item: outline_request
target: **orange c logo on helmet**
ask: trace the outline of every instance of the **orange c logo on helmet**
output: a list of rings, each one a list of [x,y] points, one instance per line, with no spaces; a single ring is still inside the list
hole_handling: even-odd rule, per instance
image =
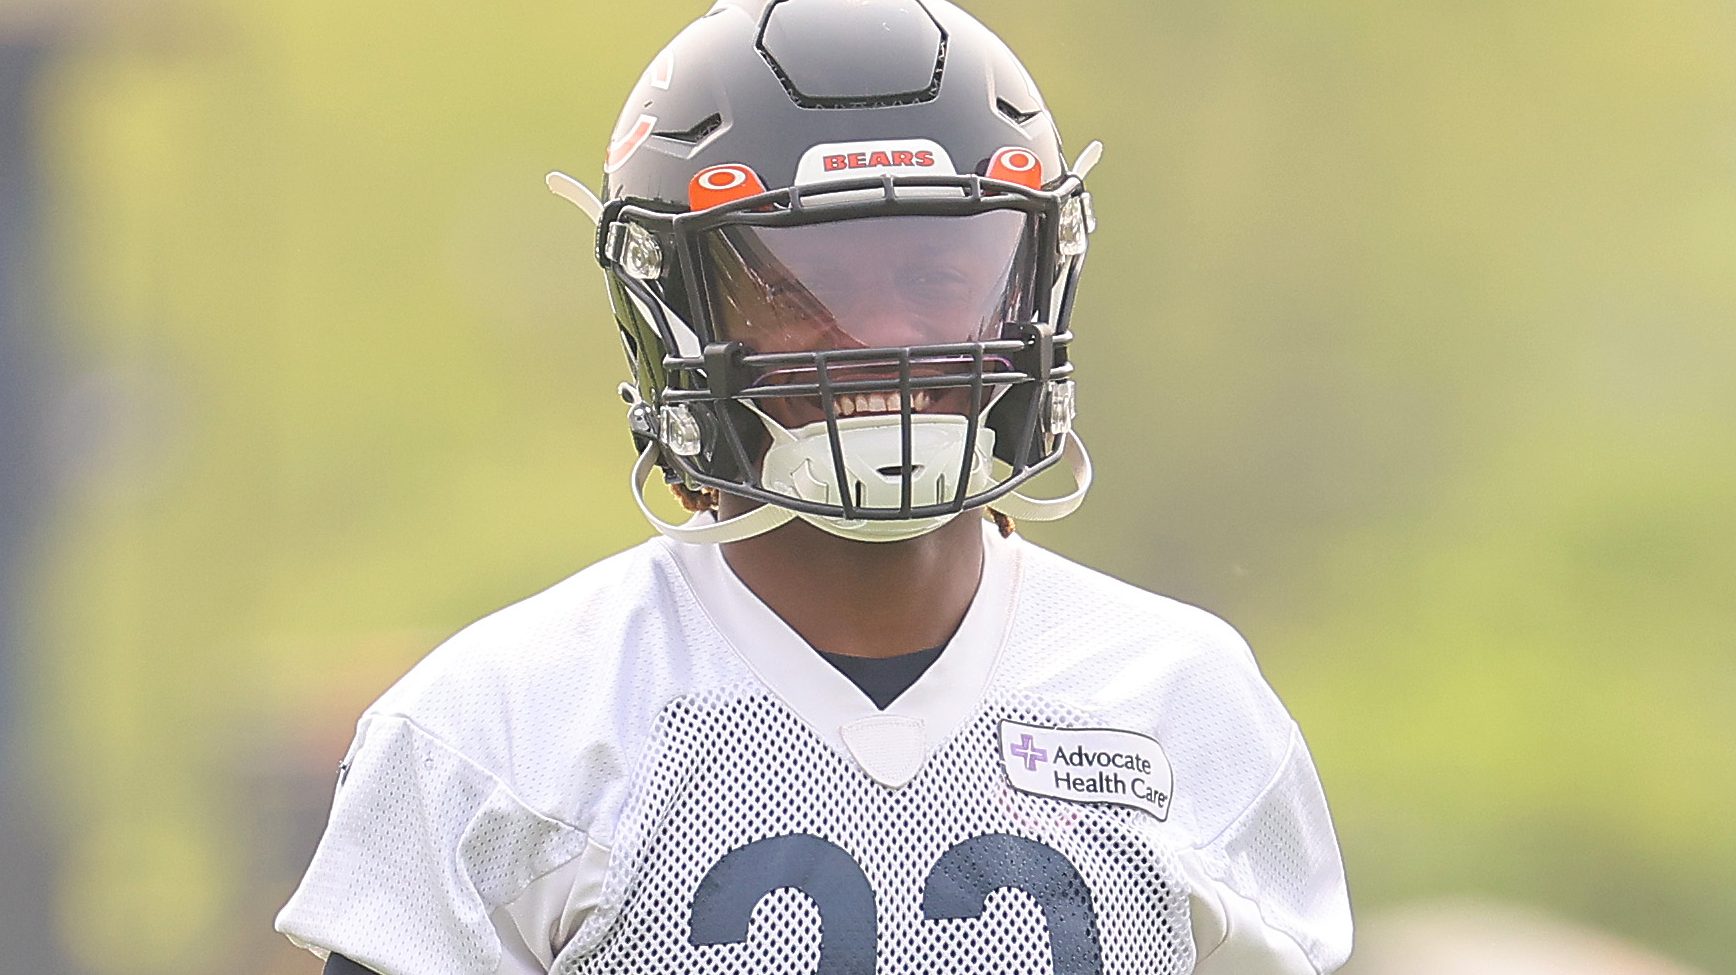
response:
[[[689,183],[689,202],[692,210],[699,211],[767,192],[763,182],[751,168],[743,164],[731,163],[709,167],[697,173]]]
[[[646,115],[640,115],[629,129],[611,142],[607,151],[604,169],[605,173],[612,173],[619,169],[651,136],[657,123],[657,117]]]
[[[1035,153],[1022,147],[1007,147],[999,150],[991,158],[986,175],[988,178],[1017,184],[1034,190],[1041,189],[1043,182],[1041,162]]]

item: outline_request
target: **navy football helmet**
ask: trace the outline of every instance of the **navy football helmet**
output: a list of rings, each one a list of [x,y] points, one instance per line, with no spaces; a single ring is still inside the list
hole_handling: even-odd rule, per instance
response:
[[[1090,480],[1089,462],[1076,435],[1068,319],[1095,216],[1082,179],[1100,151],[1096,143],[1069,169],[1055,123],[1027,72],[1001,39],[947,0],[721,0],[660,52],[633,89],[608,146],[601,198],[557,173],[549,185],[591,211],[598,224],[596,248],[634,380],[622,386],[641,457],[634,474],[636,495],[653,465],[690,491],[717,490],[764,502],[755,512],[720,523],[658,526],[675,537],[711,541],[742,539],[798,516],[843,537],[879,542],[914,537],[969,509],[990,505],[1018,518],[1055,519],[1076,508]],[[1064,498],[1038,501],[1016,491],[1025,480],[1066,459],[1079,486]]]

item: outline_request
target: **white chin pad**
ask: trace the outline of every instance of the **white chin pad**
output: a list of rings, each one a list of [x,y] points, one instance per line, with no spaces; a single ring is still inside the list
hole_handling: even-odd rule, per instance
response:
[[[767,489],[811,501],[839,506],[846,496],[861,508],[897,510],[902,504],[903,443],[900,419],[896,414],[839,418],[837,423],[846,483],[839,486],[826,422],[818,421],[775,439],[763,462],[763,483]],[[958,489],[958,479],[966,454],[967,417],[949,414],[919,414],[911,416],[912,506],[951,502]],[[991,480],[994,434],[985,424],[978,424],[967,495],[987,489]],[[852,521],[853,525],[907,528],[909,522],[895,523]]]

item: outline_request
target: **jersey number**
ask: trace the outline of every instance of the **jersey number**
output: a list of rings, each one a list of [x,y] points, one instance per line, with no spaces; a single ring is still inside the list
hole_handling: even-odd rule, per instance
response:
[[[757,841],[727,853],[701,878],[690,913],[690,942],[697,947],[745,942],[753,908],[768,894],[785,887],[803,892],[821,916],[819,960],[812,975],[874,975],[877,928],[874,890],[860,865],[835,843],[809,834],[792,834]],[[945,851],[922,883],[921,910],[926,920],[980,918],[990,893],[1007,887],[1024,891],[1041,909],[1048,927],[1054,975],[1101,975],[1102,969],[1096,918],[1089,890],[1073,865],[1062,854],[1038,842],[1008,834],[988,834],[967,839]]]

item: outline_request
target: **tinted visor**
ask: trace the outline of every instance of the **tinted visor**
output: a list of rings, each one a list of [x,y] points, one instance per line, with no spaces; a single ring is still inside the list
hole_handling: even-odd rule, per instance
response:
[[[1030,318],[1034,277],[1032,218],[1023,211],[1003,209],[962,216],[881,216],[793,226],[725,225],[701,236],[712,324],[720,339],[743,342],[755,354],[942,345],[998,338],[1007,322]]]

